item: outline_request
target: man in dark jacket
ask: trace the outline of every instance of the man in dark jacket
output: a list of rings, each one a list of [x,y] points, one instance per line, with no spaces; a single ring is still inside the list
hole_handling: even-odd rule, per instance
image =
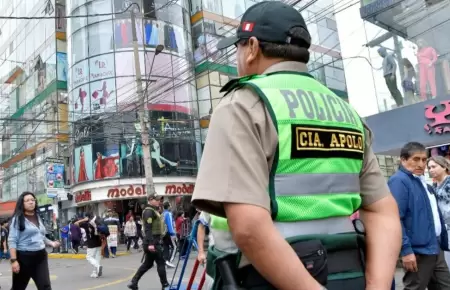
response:
[[[450,289],[450,273],[444,258],[444,250],[448,250],[448,238],[445,224],[438,208],[434,190],[425,180],[424,173],[427,160],[426,148],[422,144],[415,142],[409,142],[400,150],[401,164],[398,171],[390,178],[388,184],[390,189],[398,204],[403,234],[401,254],[405,275],[403,279],[405,290],[439,289]]]

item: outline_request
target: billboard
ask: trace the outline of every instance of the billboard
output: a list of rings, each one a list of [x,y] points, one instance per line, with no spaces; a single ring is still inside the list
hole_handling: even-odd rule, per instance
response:
[[[57,159],[47,159],[45,164],[46,172],[46,178],[45,185],[46,189],[51,188],[64,188],[65,183],[64,178],[64,164],[63,160]]]
[[[92,145],[90,144],[75,148],[74,161],[74,179],[75,183],[85,182],[93,180],[93,164],[92,162],[93,158],[92,149]]]

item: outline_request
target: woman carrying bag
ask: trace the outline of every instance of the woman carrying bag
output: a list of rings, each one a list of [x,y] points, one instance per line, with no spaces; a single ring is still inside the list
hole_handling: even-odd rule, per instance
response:
[[[134,242],[134,247],[136,250],[138,245],[137,236],[137,229],[135,221],[133,216],[130,216],[128,221],[126,222],[124,230],[124,233],[127,238],[127,251],[130,251],[130,247],[132,242]]]
[[[430,174],[434,181],[433,186],[435,190],[437,203],[443,217],[446,226],[448,231],[450,228],[450,179],[449,177],[450,165],[449,161],[445,158],[441,156],[434,156],[429,159],[427,164]],[[450,268],[450,252],[444,252],[446,262],[448,267]]]
[[[52,290],[51,286],[48,263],[48,255],[45,249],[46,245],[56,248],[60,246],[59,242],[49,240],[46,236],[46,229],[41,219],[38,214],[38,206],[36,198],[34,194],[30,192],[23,192],[19,197],[17,201],[13,217],[11,221],[10,231],[8,241],[10,249],[11,265],[13,274],[12,279],[12,290],[24,290],[27,288],[30,278],[33,279],[38,290]]]

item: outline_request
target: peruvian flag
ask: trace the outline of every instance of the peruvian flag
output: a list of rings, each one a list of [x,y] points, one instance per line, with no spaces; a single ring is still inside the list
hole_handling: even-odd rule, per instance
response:
[[[252,32],[254,27],[254,23],[250,22],[244,22],[242,25],[242,30],[245,32]]]

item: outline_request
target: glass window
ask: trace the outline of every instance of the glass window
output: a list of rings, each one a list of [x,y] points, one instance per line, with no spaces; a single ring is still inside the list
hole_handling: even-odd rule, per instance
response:
[[[114,25],[114,38],[116,49],[127,48],[132,48],[133,43],[132,42],[132,28],[130,19],[118,19],[120,20],[115,20]],[[158,29],[155,30],[156,24],[154,26],[150,21],[149,23],[150,27],[148,40],[151,34],[157,43],[158,41]],[[142,40],[143,34],[137,33],[139,43],[139,40],[142,44],[143,38]],[[136,31],[142,31],[142,26],[141,28]],[[136,22],[137,26],[139,22]]]
[[[163,21],[182,27],[183,27],[183,14],[182,7],[177,5],[171,5],[167,6],[167,1],[163,0],[165,1],[159,5],[157,5],[156,10],[156,18]]]
[[[113,49],[113,32],[112,21],[104,21],[88,26],[89,42],[89,56],[92,56],[105,53],[111,52]]]
[[[207,11],[221,15],[222,13],[222,0],[206,0],[208,1],[203,0],[202,2],[203,6],[203,10]]]
[[[245,5],[244,0],[222,0],[223,14],[223,16],[233,19],[240,19],[242,15],[245,11]]]
[[[152,76],[168,77],[172,77],[173,73],[173,67],[172,63],[179,61],[177,57],[177,61],[172,60],[172,54],[162,53],[158,54],[155,58],[153,62],[153,68],[151,68],[153,58],[154,54],[153,52],[145,52],[145,72],[147,76],[151,73]]]
[[[71,30],[70,32],[72,33],[81,28],[86,26],[87,24],[87,18],[85,17],[73,17],[75,18],[70,18],[67,20],[71,22]],[[81,15],[87,15],[88,12],[87,11],[86,6],[83,6],[81,7],[75,11],[73,13],[74,16]]]
[[[202,9],[202,0],[193,0],[189,1],[191,2],[191,15],[195,15],[194,14],[201,11]]]
[[[135,71],[134,58],[133,52],[122,52],[120,53],[116,53],[115,55],[116,67],[116,75],[119,76],[133,76],[135,75]],[[144,54],[145,53],[141,52],[139,53],[141,68],[141,73],[143,74],[145,73],[144,58]]]
[[[88,3],[87,6],[88,15],[101,14],[105,14],[112,13],[112,8],[111,1],[109,0],[97,0]],[[88,17],[88,24],[99,22],[105,20],[112,19],[112,15],[107,15],[109,16],[104,16]]]
[[[87,31],[84,27],[73,34],[71,38],[72,44],[72,64],[73,64],[83,59],[87,58],[88,54],[88,47],[87,43],[88,35]]]
[[[70,0],[70,3],[67,3],[68,7],[69,6],[70,11],[72,11],[80,6],[85,4],[86,2],[86,0]]]

